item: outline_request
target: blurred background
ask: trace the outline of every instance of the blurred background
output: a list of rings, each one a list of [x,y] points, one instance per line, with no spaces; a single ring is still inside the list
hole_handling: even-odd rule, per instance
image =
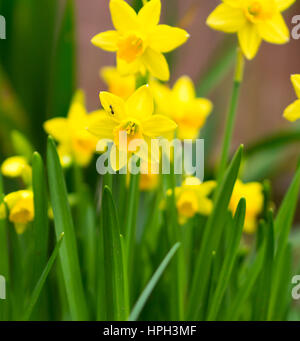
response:
[[[42,127],[43,122],[52,116],[66,116],[71,97],[75,89],[79,87],[86,91],[87,99],[87,106],[90,112],[100,106],[98,92],[106,88],[99,76],[100,67],[114,64],[114,54],[103,51],[93,46],[90,41],[95,34],[112,28],[109,10],[109,0],[0,0],[0,14],[6,18],[7,32],[7,39],[0,41],[0,154],[1,162],[4,157],[15,154],[18,147],[11,142],[11,131],[16,130],[21,131],[30,141],[36,150],[44,153],[46,137]],[[242,176],[246,180],[263,180],[270,177],[274,186],[273,194],[275,202],[281,198],[291,179],[299,156],[300,124],[290,124],[281,117],[286,106],[296,99],[290,80],[290,74],[300,73],[300,40],[291,40],[288,45],[279,46],[263,43],[258,55],[253,61],[247,63],[234,138],[233,151],[241,142],[245,144],[247,156]],[[207,16],[221,2],[217,0],[163,0],[163,14],[161,22],[184,27],[192,36],[186,44],[168,56],[172,73],[171,84],[182,74],[189,75],[195,82],[199,95],[209,97],[214,102],[215,108],[201,136],[206,139],[206,159],[207,177],[213,176],[213,165],[219,157],[220,146],[231,89],[236,37],[210,30],[205,23]],[[292,28],[291,20],[294,15],[300,14],[300,0],[284,14],[288,26]],[[212,75],[211,71],[217,65],[218,74]],[[141,0],[134,0],[134,5],[138,7]]]

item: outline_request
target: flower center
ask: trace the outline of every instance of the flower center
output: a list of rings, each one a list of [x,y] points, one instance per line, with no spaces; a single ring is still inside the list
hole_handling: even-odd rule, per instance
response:
[[[122,123],[115,129],[114,134],[114,141],[117,147],[118,145],[119,149],[125,149],[127,149],[126,148],[131,141],[135,139],[141,139],[142,137],[142,133],[139,124],[133,121],[128,121],[124,123]],[[127,146],[126,145],[127,142]]]
[[[122,59],[129,63],[133,62],[137,58],[142,55],[142,54],[144,50],[144,44],[142,39],[134,35],[132,35],[120,40],[118,43],[118,57]]]
[[[255,17],[259,16],[260,12],[261,14],[262,9],[262,5],[258,2],[255,2],[251,4],[248,8],[248,10],[249,14]]]
[[[197,199],[194,193],[189,191],[190,192],[187,192],[183,193],[177,202],[177,208],[179,213],[185,217],[190,218],[194,216],[197,212],[198,208],[198,204]]]

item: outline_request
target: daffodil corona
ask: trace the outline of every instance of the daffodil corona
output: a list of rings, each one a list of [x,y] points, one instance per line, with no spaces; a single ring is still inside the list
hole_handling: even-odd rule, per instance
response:
[[[176,122],[178,126],[177,133],[177,137],[180,139],[195,139],[199,136],[199,131],[205,123],[208,116],[211,112],[213,107],[212,102],[204,98],[197,98],[193,82],[188,76],[183,76],[177,80],[172,90],[166,86],[156,81],[151,82],[158,113],[168,116]]]
[[[300,117],[300,74],[296,74],[291,76],[291,80],[295,90],[298,100],[295,101],[286,108],[284,112],[284,117],[288,120],[292,122],[293,122],[299,119]]]
[[[120,73],[124,75],[133,74],[138,72],[145,73],[147,70],[156,78],[166,81],[169,79],[169,68],[163,53],[169,52],[181,45],[186,41],[189,36],[185,30],[165,25],[159,25],[161,10],[161,0],[151,0],[145,4],[138,14],[123,0],[110,0],[110,10],[113,23],[116,30],[112,30],[101,33],[97,35],[92,39],[92,43],[96,46],[108,51],[117,53],[117,67]]]
[[[289,31],[287,26],[281,13],[290,7],[296,0],[222,0],[222,2],[210,15],[207,20],[207,24],[212,28],[218,30],[228,33],[237,33],[240,46],[246,58],[253,59],[257,53],[262,40],[275,44],[286,44],[289,40]]]

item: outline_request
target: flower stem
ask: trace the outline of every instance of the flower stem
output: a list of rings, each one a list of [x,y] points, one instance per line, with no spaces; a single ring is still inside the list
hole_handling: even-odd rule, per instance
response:
[[[221,156],[221,160],[218,173],[218,180],[220,181],[222,178],[226,169],[228,162],[230,148],[233,132],[235,121],[241,84],[243,79],[244,63],[244,58],[242,52],[238,50],[237,54],[235,74],[233,87],[231,101],[227,118],[222,152]]]

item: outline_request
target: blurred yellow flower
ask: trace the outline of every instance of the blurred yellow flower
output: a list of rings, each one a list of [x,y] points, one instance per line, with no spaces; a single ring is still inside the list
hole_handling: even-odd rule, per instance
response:
[[[167,136],[176,129],[176,124],[170,119],[161,115],[153,115],[154,106],[152,94],[147,85],[145,85],[136,90],[135,92],[126,102],[121,98],[108,92],[100,92],[100,100],[102,105],[106,112],[105,114],[98,117],[88,126],[88,131],[99,139],[107,139],[114,142],[115,150],[112,149],[111,152],[116,152],[116,157],[110,158],[112,168],[117,171],[126,165],[128,153],[128,147],[131,141],[137,141],[146,142],[148,149],[146,155],[144,148],[138,148],[142,145],[136,145],[137,149],[134,153],[146,162],[150,161],[148,152],[151,151],[151,143],[153,139]],[[125,134],[127,141],[124,143],[122,134]]]
[[[296,74],[291,76],[291,80],[295,90],[298,100],[295,101],[286,108],[283,115],[284,115],[285,118],[290,121],[293,122],[299,119],[300,117],[300,74]]]
[[[212,102],[204,98],[197,98],[193,82],[188,76],[183,76],[177,80],[172,90],[165,85],[161,84],[155,80],[151,84],[158,112],[171,118],[178,124],[177,137],[180,139],[196,139],[199,134],[199,130],[202,128],[206,121],[207,116],[211,113],[213,107]]]
[[[255,232],[257,227],[257,219],[263,208],[264,200],[263,191],[263,187],[260,183],[256,182],[246,183],[244,184],[241,180],[237,180],[235,184],[230,203],[229,208],[232,212],[234,214],[237,208],[239,202],[241,198],[245,198],[246,202],[246,214],[245,219],[244,232],[251,234]]]
[[[1,172],[4,176],[12,178],[21,177],[22,177],[23,180],[25,184],[30,185],[32,180],[32,171],[31,167],[28,163],[27,159],[21,156],[14,156],[8,158],[2,163],[1,168]]]
[[[101,69],[100,74],[101,78],[104,80],[108,87],[108,92],[109,92],[122,98],[126,100],[129,96],[133,94],[136,88],[136,78],[134,75],[122,76],[117,69],[118,68],[112,67],[105,67]]]
[[[154,189],[158,186],[159,182],[159,174],[156,174],[152,171],[151,162],[147,163],[146,162],[142,162],[141,165],[141,171],[140,178],[139,187],[141,191],[149,191]]]
[[[25,230],[28,223],[32,222],[34,219],[34,207],[33,192],[30,190],[20,190],[22,191],[13,192],[4,197],[4,201],[7,206],[9,210],[9,221],[13,223],[18,234],[22,234]]]
[[[84,94],[80,89],[76,93],[72,101],[70,109],[67,118],[59,117],[49,120],[44,123],[44,128],[46,132],[54,137],[59,142],[58,151],[61,163],[64,166],[68,166],[73,161],[82,166],[87,166],[96,150],[96,145],[97,141],[94,136],[88,133],[85,128],[88,126],[89,122],[99,115],[101,115],[101,111],[96,111],[90,114],[86,112]]]
[[[296,0],[223,0],[221,4],[211,13],[206,22],[211,28],[229,33],[237,33],[240,46],[246,58],[253,59],[257,53],[262,40],[275,44],[283,44],[289,42],[289,30],[281,13],[293,4]]]
[[[189,218],[191,218],[197,214],[208,216],[211,212],[213,207],[213,202],[208,197],[216,186],[216,182],[214,181],[201,182],[198,178],[194,177],[187,177],[180,187],[175,187],[175,195],[176,205],[178,213],[178,219],[180,224],[184,224]],[[172,190],[168,190],[166,194],[171,196]]]
[[[110,0],[110,10],[113,23],[116,30],[112,30],[101,33],[95,36],[91,42],[96,46],[108,51],[117,53],[117,67],[120,73],[124,75],[133,74],[139,72],[143,73],[147,70],[155,77],[165,81],[169,79],[169,68],[163,53],[169,52],[181,45],[186,41],[189,36],[185,30],[165,25],[159,25],[161,10],[161,0],[151,0],[144,5],[138,14],[123,0]]]

